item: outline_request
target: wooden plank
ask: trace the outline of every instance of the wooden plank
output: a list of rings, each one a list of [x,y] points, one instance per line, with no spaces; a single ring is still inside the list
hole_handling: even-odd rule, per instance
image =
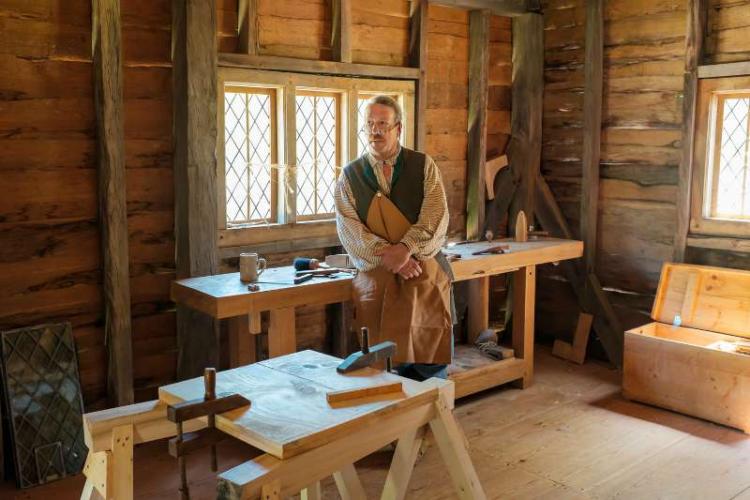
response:
[[[258,51],[258,0],[239,0],[238,7],[238,18],[239,50],[248,55],[257,55]]]
[[[580,233],[584,246],[584,256],[583,263],[587,274],[594,271],[596,262],[598,201],[599,197],[599,181],[603,79],[603,0],[588,0],[586,4],[586,37],[585,42],[583,136]]]
[[[271,310],[268,337],[268,341],[269,357],[273,358],[279,356],[296,352],[295,313],[295,307],[286,307],[284,308]]]
[[[319,74],[350,77],[371,77],[383,79],[398,79],[415,80],[419,79],[419,69],[404,67],[314,60],[298,59],[288,57],[221,53],[219,57],[219,65],[223,67],[231,67]]]
[[[125,425],[112,429],[112,436],[111,453],[108,458],[108,469],[111,469],[111,476],[109,477],[107,486],[108,492],[107,498],[120,499],[133,499],[133,425]]]
[[[401,382],[389,382],[381,384],[355,389],[349,389],[337,391],[330,391],[326,393],[326,398],[329,404],[348,402],[359,399],[367,398],[372,396],[389,395],[398,395],[402,394],[402,386]]]
[[[251,329],[251,316],[246,314],[229,318],[228,323],[229,351],[230,360],[229,364],[232,368],[249,364],[256,361],[256,338]],[[258,316],[257,312],[252,316]]]
[[[525,366],[523,379],[519,382],[520,388],[528,388],[533,382],[534,329],[534,318],[536,277],[536,266],[527,266],[516,271],[513,276],[513,321],[512,342],[515,358],[523,360]]]
[[[473,345],[481,332],[488,328],[489,324],[489,290],[490,278],[486,276],[473,279],[469,281],[468,300],[467,337],[467,343]]]
[[[105,326],[108,350],[108,371],[107,381],[109,402],[120,405],[133,403],[133,381],[128,242],[127,214],[125,186],[123,88],[120,9],[119,0],[94,0],[92,6],[92,38],[95,97],[98,138],[99,184],[98,193],[102,224],[100,228],[102,244],[104,304]]]
[[[541,10],[540,2],[536,0],[430,0],[430,3],[437,5],[462,9],[476,10],[487,9],[494,15],[510,17],[518,17],[530,12],[539,13]]]
[[[554,341],[552,354],[556,356],[579,364],[583,364],[585,358],[591,325],[593,320],[593,316],[586,313],[579,313],[576,329],[573,335],[572,343],[570,343],[557,339]]]
[[[429,0],[419,0],[411,2],[412,11],[410,21],[409,65],[418,70],[415,94],[415,150],[424,151],[426,147],[426,138],[428,123],[426,118],[427,100],[427,79],[426,75],[428,58],[427,49],[429,10]]]
[[[297,214],[297,167],[296,132],[296,124],[294,120],[286,120],[284,124],[284,142],[283,140],[285,168],[283,170],[283,195],[279,197],[277,211],[279,214],[279,222],[284,225],[295,223]],[[296,116],[296,87],[290,83],[284,86],[283,109],[283,116],[289,117]]]
[[[332,0],[331,4],[332,10],[332,41],[333,57],[334,61],[345,63],[352,63],[352,6],[350,0]]]
[[[743,61],[738,62],[704,65],[699,65],[697,69],[699,79],[717,78],[739,76],[745,76],[750,75],[750,61]]]
[[[469,35],[469,72],[471,76],[468,89],[468,140],[467,159],[468,163],[467,182],[466,238],[470,240],[477,240],[483,237],[485,225],[485,172],[487,137],[488,70],[489,62],[489,38],[490,12],[486,10],[470,12]]]
[[[216,236],[218,228],[217,217],[218,196],[216,187],[217,89],[216,56],[217,50],[216,27],[216,0],[192,0],[186,1],[174,0],[172,5],[174,132],[175,220],[175,252],[178,278],[216,274],[218,267]],[[178,364],[177,371],[179,379],[199,375],[205,366],[218,365],[218,327],[211,318],[178,306],[177,313]]]
[[[431,421],[430,425],[442,456],[453,482],[457,496],[462,500],[485,500],[486,496],[473,465],[469,453],[466,438],[458,424],[453,413],[450,409],[453,403],[445,400],[445,395],[441,394],[436,406],[436,418]]]
[[[424,428],[410,430],[399,438],[385,482],[380,500],[405,500],[411,475],[423,442]]]
[[[510,218],[513,222],[518,211],[522,210],[526,213],[529,223],[534,224],[534,186],[541,159],[541,144],[544,83],[543,78],[544,54],[544,24],[542,16],[538,14],[525,14],[513,20],[513,59],[511,138],[507,153],[511,170],[518,186],[511,208]]]
[[[698,89],[698,68],[702,61],[704,54],[704,41],[706,29],[709,4],[708,0],[689,1],[687,10],[688,24],[686,44],[682,118],[682,152],[678,176],[678,191],[676,203],[677,218],[673,248],[673,261],[682,262],[685,257],[686,244],[690,222],[690,197],[692,178],[695,131],[697,117],[696,112]],[[702,117],[703,121],[708,118]]]
[[[687,247],[714,249],[736,252],[750,253],[750,241],[743,239],[712,237],[687,237]]]

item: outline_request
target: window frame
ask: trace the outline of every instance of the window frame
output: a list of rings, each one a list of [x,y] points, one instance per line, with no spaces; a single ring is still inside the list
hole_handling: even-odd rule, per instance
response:
[[[227,67],[218,67],[217,107],[217,168],[218,236],[219,248],[246,246],[256,246],[292,240],[296,248],[305,248],[306,241],[324,246],[323,242],[330,241],[334,244],[337,237],[334,218],[310,218],[296,215],[297,182],[295,168],[284,170],[284,176],[277,175],[277,184],[273,185],[277,217],[276,222],[228,227],[226,213],[226,181],[224,143],[224,102],[225,86],[273,89],[275,93],[275,115],[272,119],[276,125],[275,136],[278,163],[296,165],[296,91],[334,92],[340,95],[340,122],[338,142],[339,160],[342,165],[356,159],[358,148],[357,99],[359,94],[387,93],[400,95],[400,103],[403,109],[404,145],[413,149],[416,122],[415,109],[415,80],[385,80],[366,78],[358,78]]]
[[[699,235],[750,238],[750,219],[723,219],[710,216],[707,210],[709,202],[715,205],[713,185],[717,173],[708,169],[716,164],[709,161],[709,155],[717,151],[711,149],[717,139],[717,114],[721,114],[722,110],[718,109],[719,102],[737,92],[750,90],[750,76],[744,76],[704,79],[698,80],[698,90],[693,157],[693,167],[690,224],[690,233]]]

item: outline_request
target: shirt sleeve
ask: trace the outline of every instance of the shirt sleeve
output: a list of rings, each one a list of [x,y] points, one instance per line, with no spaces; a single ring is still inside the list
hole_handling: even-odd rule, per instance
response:
[[[361,271],[369,271],[380,265],[381,257],[374,255],[376,251],[389,245],[387,241],[371,232],[360,220],[356,210],[352,193],[346,176],[342,173],[339,178],[334,195],[336,210],[336,222],[339,238],[343,246],[351,258],[356,268]]]
[[[424,196],[418,220],[407,232],[401,241],[418,260],[426,260],[436,255],[445,243],[449,220],[447,200],[439,169],[431,157],[427,156],[425,163]]]

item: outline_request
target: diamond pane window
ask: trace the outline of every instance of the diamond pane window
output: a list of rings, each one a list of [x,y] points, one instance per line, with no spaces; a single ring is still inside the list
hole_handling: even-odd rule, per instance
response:
[[[715,128],[716,135],[711,158],[711,191],[709,213],[710,217],[725,219],[750,219],[750,92],[741,94],[719,95],[717,105],[717,120]]]
[[[262,89],[235,87],[227,87],[224,94],[225,164],[226,208],[227,224],[232,225],[274,221],[276,213],[276,199],[273,187],[276,175],[272,165],[276,163],[274,101],[273,89]]]
[[[377,94],[373,94],[367,95],[363,94],[359,94],[357,101],[357,144],[358,148],[357,155],[358,157],[362,155],[366,152],[368,143],[367,140],[367,133],[362,131],[362,127],[366,122],[366,118],[365,114],[368,101]],[[404,140],[404,128],[402,127],[400,140],[401,139],[402,144]],[[386,94],[399,101],[399,96],[394,94]]]
[[[298,92],[296,98],[296,141],[297,215],[301,218],[311,218],[334,213],[334,192],[339,162],[338,126],[339,120],[339,95],[327,93]]]

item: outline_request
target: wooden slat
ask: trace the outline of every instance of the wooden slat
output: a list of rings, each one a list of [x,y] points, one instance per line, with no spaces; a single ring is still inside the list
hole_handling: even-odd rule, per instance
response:
[[[584,245],[584,265],[587,274],[593,272],[595,268],[597,240],[597,218],[599,191],[599,181],[603,77],[603,0],[588,0],[586,4],[586,29],[584,79],[583,140],[580,232]]]
[[[468,93],[468,143],[467,158],[468,162],[466,232],[467,239],[476,240],[483,236],[485,224],[485,173],[487,134],[488,72],[489,62],[489,36],[490,10],[470,11],[469,34],[469,71],[470,75]]]
[[[351,38],[352,30],[352,8],[350,0],[332,0],[332,40],[333,60],[339,62],[348,63],[352,63],[352,42]]]
[[[415,150],[424,151],[426,146],[427,122],[426,116],[427,100],[427,80],[426,75],[428,59],[427,54],[427,40],[428,36],[427,29],[429,18],[429,4],[428,0],[411,1],[412,9],[410,24],[409,65],[418,70],[418,80],[416,84],[415,94]]]
[[[99,200],[102,224],[100,228],[102,241],[103,280],[106,334],[108,349],[108,395],[111,402],[118,405],[133,403],[133,381],[129,271],[127,215],[125,185],[123,88],[120,5],[119,0],[92,0],[92,30],[95,97],[98,137],[99,183]]]
[[[687,13],[688,24],[686,44],[682,118],[682,152],[678,176],[678,191],[676,203],[677,219],[673,248],[673,261],[682,262],[685,257],[686,244],[690,220],[690,195],[692,176],[693,151],[695,134],[698,76],[698,68],[702,61],[704,49],[703,49],[708,13],[708,0],[698,0],[688,2]]]
[[[513,37],[512,41],[513,55],[512,108],[511,126],[512,138],[509,145],[508,156],[513,177],[518,181],[518,188],[511,209],[511,220],[515,221],[517,211],[522,210],[526,213],[528,221],[533,224],[534,218],[534,186],[540,164],[544,81],[543,77],[544,55],[544,25],[542,16],[538,14],[526,14],[513,20]]]
[[[698,66],[698,79],[711,78],[731,77],[736,76],[745,76],[750,75],[750,61],[740,61],[742,62],[724,63],[720,64],[702,65]]]
[[[215,0],[174,0],[172,5],[173,17],[173,59],[175,214],[175,235],[177,276],[181,278],[215,274],[218,270],[217,247],[217,189],[216,170],[217,104],[217,70],[216,7]],[[178,363],[178,378],[200,375],[205,366],[218,365],[218,330],[215,320],[178,305],[177,313]]]
[[[482,9],[488,9],[494,15],[512,17],[521,16],[530,12],[539,12],[541,9],[539,0],[429,0],[432,4],[463,9],[477,10]]]
[[[239,0],[238,7],[238,17],[239,49],[244,53],[250,55],[256,55],[258,52],[258,0]]]
[[[384,79],[410,79],[415,80],[419,78],[419,70],[414,68],[368,64],[348,63],[329,61],[298,59],[290,57],[259,55],[254,56],[241,54],[220,53],[219,58],[219,64],[223,67],[233,67],[320,74],[325,74],[337,76],[372,77]]]

